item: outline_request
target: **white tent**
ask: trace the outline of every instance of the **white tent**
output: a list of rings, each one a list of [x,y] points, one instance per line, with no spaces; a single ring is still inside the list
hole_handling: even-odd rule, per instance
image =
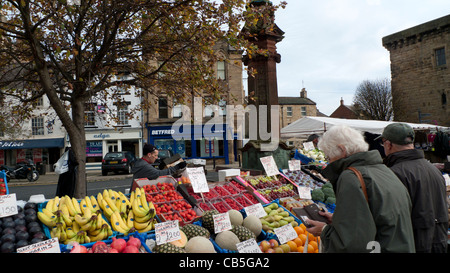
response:
[[[387,121],[365,120],[332,118],[328,117],[317,117],[309,116],[300,119],[281,129],[281,139],[294,138],[306,138],[312,134],[321,134],[328,130],[335,125],[346,125],[360,131],[376,134],[381,134],[386,126],[394,122]],[[450,131],[450,127],[445,127],[429,124],[407,123],[415,130],[428,130],[435,131],[437,130]]]

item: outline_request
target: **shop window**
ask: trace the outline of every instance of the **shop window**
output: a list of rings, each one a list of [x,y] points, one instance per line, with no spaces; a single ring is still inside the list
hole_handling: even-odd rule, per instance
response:
[[[165,98],[159,98],[158,105],[159,114],[159,118],[168,118],[168,114],[167,99]]]
[[[44,119],[41,117],[35,117],[37,118],[32,118],[32,135],[44,135]]]
[[[288,106],[286,109],[286,113],[287,117],[292,117],[293,111],[292,107]]]
[[[445,48],[440,48],[435,50],[436,64],[438,67],[441,66],[446,65],[446,59],[445,52]]]

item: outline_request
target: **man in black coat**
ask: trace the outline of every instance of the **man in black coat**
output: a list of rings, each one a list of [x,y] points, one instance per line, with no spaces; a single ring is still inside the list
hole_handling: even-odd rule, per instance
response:
[[[387,126],[380,137],[382,140],[386,156],[384,162],[399,178],[406,187],[410,195],[413,206],[411,214],[415,241],[416,252],[439,253],[445,253],[447,249],[448,213],[447,209],[445,181],[441,172],[424,158],[423,151],[414,149],[414,131],[408,124],[402,123],[394,123]]]

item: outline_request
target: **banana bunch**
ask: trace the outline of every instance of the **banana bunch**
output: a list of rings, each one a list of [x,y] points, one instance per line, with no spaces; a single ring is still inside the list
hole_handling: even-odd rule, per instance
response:
[[[110,236],[112,236],[112,229],[108,222],[103,219],[100,208],[97,201],[94,196],[87,196],[79,201],[72,197],[67,196],[57,197],[48,201],[46,205],[38,215],[39,220],[50,229],[50,234],[52,238],[58,238],[59,241],[66,244],[71,241],[76,241],[80,243],[84,243],[94,241],[98,241],[106,239]]]
[[[147,202],[146,197],[145,190],[142,188],[137,188],[130,194],[131,211],[134,217],[133,221],[134,227],[139,233],[147,232],[155,228],[156,221],[155,217],[156,215],[156,211],[154,206],[152,202]]]

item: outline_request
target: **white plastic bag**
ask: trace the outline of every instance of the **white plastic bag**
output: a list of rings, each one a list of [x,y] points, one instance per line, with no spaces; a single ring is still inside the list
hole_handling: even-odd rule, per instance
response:
[[[55,173],[60,174],[62,174],[68,171],[69,167],[68,165],[69,151],[66,151],[61,157],[54,165],[54,167]]]

